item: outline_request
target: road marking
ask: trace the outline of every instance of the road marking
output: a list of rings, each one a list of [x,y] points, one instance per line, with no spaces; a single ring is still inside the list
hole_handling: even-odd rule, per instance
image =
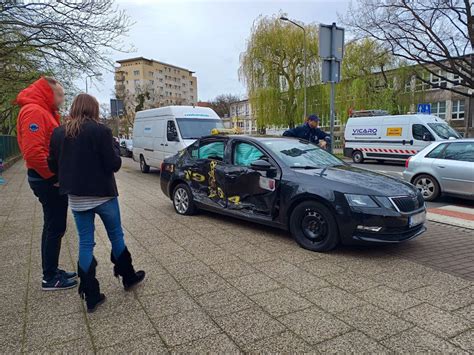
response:
[[[465,207],[452,205],[445,206],[436,208],[429,208],[428,211],[427,217],[429,220],[452,225],[470,229],[474,230],[474,209]]]

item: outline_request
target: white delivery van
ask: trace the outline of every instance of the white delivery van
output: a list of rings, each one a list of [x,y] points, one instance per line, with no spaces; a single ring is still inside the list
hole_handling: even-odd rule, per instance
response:
[[[409,114],[407,115],[395,115],[360,117],[351,117],[347,122],[344,135],[345,142],[344,149],[344,156],[352,158],[354,162],[360,163],[367,159],[374,159],[380,162],[387,160],[398,161],[404,161],[409,157],[415,154],[433,141],[462,138],[458,132],[453,129],[442,119],[434,115],[418,114]]]
[[[149,172],[150,167],[160,168],[161,164],[164,159],[173,155],[193,143],[196,139],[206,135],[210,135],[213,128],[223,128],[222,122],[219,116],[210,108],[205,107],[183,106],[169,106],[165,107],[157,108],[137,112],[134,123],[133,132],[133,160],[140,162],[141,171],[145,173]]]

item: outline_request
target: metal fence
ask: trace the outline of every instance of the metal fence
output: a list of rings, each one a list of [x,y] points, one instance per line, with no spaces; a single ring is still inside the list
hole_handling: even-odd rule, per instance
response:
[[[0,159],[4,161],[4,162],[11,158],[18,156],[20,153],[19,147],[17,141],[17,137],[15,136],[0,135]]]

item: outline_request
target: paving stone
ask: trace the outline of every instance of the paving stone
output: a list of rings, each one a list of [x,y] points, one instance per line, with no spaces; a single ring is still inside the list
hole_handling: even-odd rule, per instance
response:
[[[301,263],[299,266],[303,269],[314,275],[321,277],[333,274],[339,274],[344,272],[345,268],[341,266],[331,262],[320,259],[310,261]]]
[[[430,352],[443,354],[450,353],[460,353],[460,349],[456,347],[452,344],[424,330],[417,327],[414,327],[381,341],[382,344],[396,353],[404,353],[408,354],[421,353],[428,353]]]
[[[251,296],[250,297],[251,299],[265,309],[267,312],[276,317],[310,307],[312,304],[308,301],[289,289],[285,288],[278,289],[269,291]]]
[[[450,311],[458,309],[472,304],[474,299],[474,285],[463,289],[454,290],[450,288],[444,288],[438,285],[432,285],[417,289],[409,292],[409,295],[417,299],[425,301],[430,304],[439,308]]]
[[[242,353],[238,346],[225,334],[215,334],[202,339],[196,340],[186,344],[181,345],[176,347],[171,350],[171,354],[189,354],[194,353],[223,354],[238,354]]]
[[[412,327],[413,325],[389,313],[371,305],[366,305],[360,307],[354,308],[338,313],[337,317],[353,327],[374,339],[379,340],[390,336]]]
[[[211,268],[218,274],[224,278],[232,278],[246,275],[257,272],[255,268],[248,264],[239,260],[240,261],[233,261],[224,263],[216,264],[211,265]]]
[[[474,329],[471,329],[467,331],[458,335],[450,340],[453,343],[463,349],[473,354],[474,350]]]
[[[315,349],[302,339],[291,332],[287,331],[286,332],[263,339],[256,342],[244,345],[245,353],[250,354],[303,354],[315,353]]]
[[[227,289],[231,287],[229,283],[219,275],[215,273],[210,273],[208,274],[200,275],[190,278],[185,279],[180,281],[182,286],[194,297],[200,296],[204,294],[216,291],[221,290]]]
[[[254,304],[249,298],[241,293],[235,289],[231,288],[217,291],[210,293],[205,294],[197,298],[197,302],[213,317],[220,316],[235,312],[252,307]]]
[[[237,256],[234,255],[227,251],[223,250],[218,250],[216,251],[208,251],[203,253],[195,254],[195,257],[207,265],[210,265],[226,263],[235,261],[239,261],[238,260]]]
[[[168,354],[168,351],[163,342],[157,335],[152,335],[141,338],[120,343],[110,347],[97,350],[97,354],[104,355],[129,354],[133,355],[146,354]]]
[[[275,259],[275,256],[265,251],[253,246],[251,246],[241,249],[234,253],[238,258],[248,263],[259,263]]]
[[[468,320],[472,323],[474,323],[474,303],[466,307],[461,308],[455,311],[454,313]]]
[[[214,323],[205,313],[199,310],[195,310],[182,313],[177,316],[173,315],[152,319],[159,333],[163,338],[167,346],[173,347],[181,344],[185,344],[191,341],[203,338],[213,334],[217,334],[221,332],[219,328]]]
[[[281,287],[281,285],[269,277],[259,271],[258,273],[246,275],[241,277],[228,279],[228,282],[245,294],[252,295],[276,289]]]
[[[156,334],[156,332],[146,314],[143,310],[133,310],[127,313],[111,314],[107,317],[102,317],[98,318],[94,317],[95,313],[88,314],[88,320],[94,343],[97,349],[110,347],[118,344]]]
[[[340,312],[367,304],[368,303],[364,301],[350,293],[339,288],[332,286],[312,291],[304,295],[307,299],[316,305],[327,311],[331,313],[335,313]]]
[[[76,339],[85,338],[88,336],[85,323],[82,313],[75,313],[56,317],[55,321],[51,321],[45,322],[39,319],[27,323],[25,338],[25,351],[31,351],[35,349],[51,346]]]
[[[176,290],[180,288],[180,286],[172,276],[168,274],[160,274],[154,275],[149,275],[147,274],[144,280],[135,290],[139,295],[150,295],[170,291]]]
[[[167,269],[173,277],[179,280],[190,278],[200,275],[204,275],[213,271],[205,264],[200,261],[194,261],[176,264],[168,266]]]
[[[354,272],[348,271],[343,272],[343,273],[325,276],[324,279],[331,284],[350,292],[358,292],[370,289],[380,285],[374,281],[367,277],[361,275]]]
[[[408,295],[395,290],[391,289],[386,286],[380,286],[355,294],[359,297],[389,312],[394,313],[399,312],[406,309],[422,303],[423,302]]]
[[[388,349],[382,345],[358,331],[352,331],[323,342],[317,345],[316,348],[320,353],[341,354],[375,354],[388,353]]]
[[[17,353],[21,352],[22,348],[23,324],[22,322],[20,323],[13,323],[8,325],[0,326],[0,353],[8,354],[9,353]]]
[[[154,318],[156,317],[167,316],[200,308],[196,303],[184,290],[180,289],[181,290],[172,291],[165,293],[141,297],[140,300],[149,317]]]
[[[95,354],[93,346],[89,338],[77,339],[57,344],[52,345],[49,347],[43,347],[37,348],[31,351],[31,353],[36,354],[46,354],[59,355],[63,354],[82,355],[91,355]]]
[[[298,293],[303,293],[329,286],[331,285],[323,279],[313,275],[303,270],[298,270],[298,271],[286,273],[282,275],[275,276],[275,280]]]
[[[256,264],[252,265],[256,268],[269,276],[274,278],[279,276],[296,272],[301,271],[298,267],[290,263],[284,261],[278,260],[274,260],[270,261]]]
[[[283,332],[285,328],[282,324],[258,308],[250,308],[221,317],[215,319],[221,328],[240,346],[268,337],[274,334]]]
[[[312,345],[345,333],[352,329],[351,327],[330,314],[314,307],[280,317],[279,320],[295,333]]]
[[[400,313],[401,317],[409,321],[426,330],[436,334],[444,338],[452,337],[470,328],[472,324],[466,320],[460,317],[427,304],[422,304],[406,310]]]

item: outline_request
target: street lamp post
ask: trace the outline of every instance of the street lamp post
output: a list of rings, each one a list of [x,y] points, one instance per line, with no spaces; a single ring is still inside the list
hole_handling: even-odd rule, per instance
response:
[[[86,76],[85,82],[86,86],[86,93],[88,93],[88,80],[86,79],[99,76],[102,76],[102,73],[95,73],[97,74],[93,74]],[[92,78],[91,81],[92,83]]]
[[[307,81],[307,60],[306,39],[306,31],[304,27],[294,21],[291,20],[286,17],[282,16],[280,20],[289,22],[303,30],[304,41],[303,45],[304,59],[304,71],[303,76],[304,76],[303,80],[304,82],[303,86],[304,92],[304,118],[308,117],[307,116],[307,97],[306,93]]]

